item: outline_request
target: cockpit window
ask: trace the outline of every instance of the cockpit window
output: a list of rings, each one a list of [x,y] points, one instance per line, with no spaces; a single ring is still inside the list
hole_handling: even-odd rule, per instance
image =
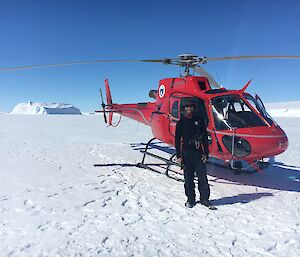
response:
[[[215,124],[217,130],[227,130],[231,128],[240,128],[262,126],[267,126],[259,116],[254,112],[249,107],[238,95],[227,95],[225,96],[216,97],[212,99],[212,107]]]
[[[247,101],[251,104],[251,106],[257,110],[268,123],[271,127],[273,124],[277,125],[270,115],[269,115],[264,106],[261,102],[256,100],[254,97],[249,94],[245,93],[244,96]]]

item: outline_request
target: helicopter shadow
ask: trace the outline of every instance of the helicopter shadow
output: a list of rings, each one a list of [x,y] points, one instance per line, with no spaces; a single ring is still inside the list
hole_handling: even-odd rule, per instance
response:
[[[296,192],[300,192],[300,168],[297,169],[293,168],[289,168],[289,166],[277,166],[276,163],[272,164],[267,168],[260,172],[252,174],[247,174],[243,173],[239,175],[234,174],[229,168],[221,167],[209,163],[207,166],[208,174],[214,177],[213,181],[217,183],[224,183],[224,181],[231,183],[244,185],[248,185],[262,188],[286,191]]]
[[[105,164],[95,164],[92,166],[97,167],[103,168],[108,167],[117,167],[113,170],[119,169],[121,167],[136,167],[141,168],[137,165],[139,164],[127,163],[107,163]],[[145,165],[149,165],[147,169],[159,174],[163,174],[162,173],[161,169],[165,169],[167,165],[168,164],[156,163],[148,163]],[[184,182],[183,178],[180,178],[176,176],[169,176],[170,179],[175,179],[173,180]],[[183,174],[177,173],[178,174],[182,175]],[[153,168],[154,167],[156,168]]]
[[[156,142],[154,143],[150,143],[148,149],[156,149],[169,154],[171,155],[175,153],[176,152],[174,148],[168,146],[160,142]],[[144,148],[148,145],[145,143],[131,143],[130,146],[134,149],[132,150],[137,150],[142,151],[146,149]]]
[[[296,166],[292,166],[281,162],[276,162],[274,157],[272,157],[270,166],[263,170],[264,171],[249,174],[245,173],[237,175],[230,169],[224,166],[218,165],[211,162],[207,163],[207,170],[209,177],[211,175],[210,182],[225,184],[248,185],[263,188],[283,191],[300,192],[300,167]],[[247,195],[244,194],[235,196],[228,199],[224,198],[217,200],[216,204],[231,204],[235,202],[244,202],[244,201],[248,202],[252,199],[254,200],[266,196],[271,196],[270,193],[256,193]],[[160,151],[171,155],[175,153],[175,149],[162,143],[150,143],[148,149]],[[145,149],[146,143],[133,143],[131,145],[132,149],[140,151]]]

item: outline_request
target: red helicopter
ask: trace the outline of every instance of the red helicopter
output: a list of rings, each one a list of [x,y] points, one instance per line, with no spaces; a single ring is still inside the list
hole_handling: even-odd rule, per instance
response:
[[[184,76],[173,78],[166,78],[159,81],[158,90],[151,90],[148,95],[156,100],[151,102],[128,104],[117,104],[112,102],[110,87],[107,78],[105,82],[107,104],[105,104],[101,93],[103,110],[105,122],[110,126],[117,126],[112,123],[114,113],[128,117],[151,127],[154,138],[150,140],[143,151],[144,155],[139,167],[150,168],[144,163],[146,155],[150,155],[167,163],[166,175],[170,165],[177,165],[173,155],[168,159],[149,152],[149,145],[156,139],[174,147],[176,123],[183,114],[183,106],[186,101],[193,101],[195,105],[195,116],[204,117],[207,123],[210,157],[224,161],[225,165],[239,172],[247,170],[251,167],[258,171],[268,166],[267,159],[283,152],[288,148],[288,139],[286,134],[267,112],[262,101],[257,95],[254,97],[245,91],[250,84],[251,80],[240,90],[228,90],[220,86],[207,71],[198,65],[209,61],[247,59],[290,59],[299,58],[299,56],[247,56],[212,58],[200,57],[189,54],[184,54],[172,59],[150,60],[140,60],[148,62],[152,61],[181,66],[185,68]],[[190,76],[190,69],[191,69],[205,76]],[[109,113],[108,122],[106,116],[107,111]]]
[[[288,147],[288,139],[286,134],[267,112],[262,101],[257,95],[254,97],[245,91],[250,84],[251,80],[240,90],[228,90],[220,86],[206,70],[199,66],[210,61],[257,59],[300,59],[300,56],[243,56],[210,58],[197,56],[192,54],[183,54],[175,58],[169,58],[150,60],[103,60],[71,62],[52,64],[37,65],[9,68],[0,68],[0,71],[9,71],[48,67],[114,62],[150,62],[176,65],[184,68],[184,76],[159,80],[158,90],[151,90],[148,95],[156,101],[143,103],[127,104],[113,104],[108,80],[105,81],[107,104],[104,103],[101,90],[102,105],[103,110],[98,112],[104,113],[104,119],[111,127],[119,124],[113,125],[113,112],[128,117],[151,127],[154,138],[149,141],[143,151],[144,155],[139,167],[150,168],[145,163],[145,156],[149,155],[163,161],[167,164],[166,175],[171,165],[177,165],[174,154],[168,159],[148,151],[152,142],[157,139],[173,147],[176,124],[183,112],[183,106],[186,101],[193,101],[195,105],[195,116],[204,117],[207,123],[210,157],[223,161],[225,165],[239,171],[246,170],[253,166],[256,171],[268,166],[266,159],[284,152]],[[190,74],[191,69],[203,76],[194,76]],[[108,121],[105,113],[109,113]]]

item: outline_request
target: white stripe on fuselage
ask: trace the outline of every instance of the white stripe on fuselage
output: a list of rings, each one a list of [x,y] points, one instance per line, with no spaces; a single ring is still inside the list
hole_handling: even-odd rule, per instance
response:
[[[113,110],[117,112],[122,112],[122,110],[132,110],[138,112],[141,116],[147,125],[151,126],[151,123],[148,122],[144,115],[140,110],[136,108],[132,108],[126,107],[127,108],[117,109]]]
[[[235,136],[246,137],[263,138],[285,138],[288,136],[284,135],[263,135],[247,134],[241,134],[235,133]],[[226,132],[217,131],[209,130],[207,129],[208,132],[224,135],[227,135],[232,136],[233,134],[234,133]]]
[[[235,136],[245,137],[262,138],[287,138],[287,136],[285,135],[264,135],[248,134],[237,134],[239,133],[235,134]],[[211,130],[207,129],[208,132],[213,133],[219,134],[222,135],[227,135],[231,136],[234,134],[230,132],[224,132]],[[176,126],[176,123],[172,123],[169,125],[173,126]]]

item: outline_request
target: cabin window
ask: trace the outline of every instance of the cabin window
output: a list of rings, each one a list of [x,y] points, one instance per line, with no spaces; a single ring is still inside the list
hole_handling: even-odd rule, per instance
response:
[[[217,130],[227,130],[233,128],[240,128],[262,126],[266,126],[265,122],[254,112],[251,109],[238,95],[226,95],[224,96],[216,97],[212,99],[212,108],[215,124]]]
[[[179,101],[174,101],[174,102],[171,109],[171,113],[173,117],[178,118],[179,118]]]

